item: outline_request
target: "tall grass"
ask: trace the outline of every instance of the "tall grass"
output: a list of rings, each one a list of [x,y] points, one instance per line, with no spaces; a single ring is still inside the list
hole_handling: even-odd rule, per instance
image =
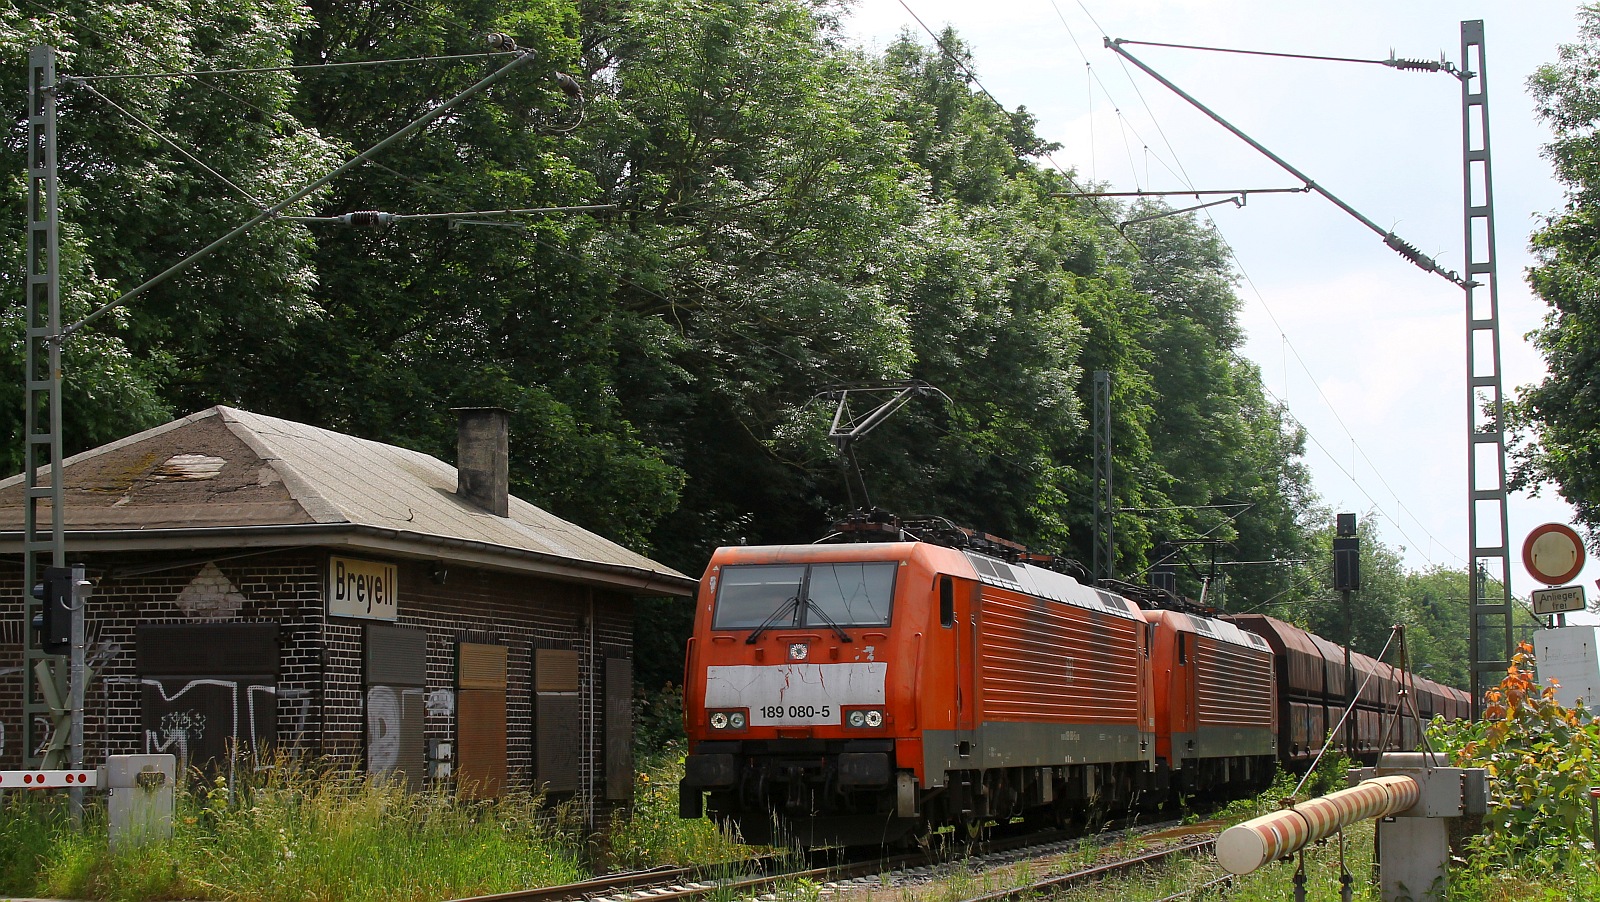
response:
[[[108,850],[104,807],[90,806],[82,831],[73,829],[58,798],[8,798],[0,812],[0,894],[136,901],[196,898],[245,902],[357,902],[385,900],[426,902],[578,880],[586,876],[575,835],[563,830],[535,796],[513,795],[490,802],[464,802],[442,792],[410,793],[396,781],[349,772],[313,772],[286,760],[231,791],[221,784],[180,790],[173,839],[112,855]]]
[[[754,850],[739,843],[737,837],[706,818],[685,821],[678,816],[678,782],[683,776],[683,756],[675,744],[669,746],[644,764],[636,780],[633,809],[630,816],[613,827],[609,837],[609,864],[619,869],[651,867],[661,865],[703,865],[719,862],[735,862],[748,857]]]

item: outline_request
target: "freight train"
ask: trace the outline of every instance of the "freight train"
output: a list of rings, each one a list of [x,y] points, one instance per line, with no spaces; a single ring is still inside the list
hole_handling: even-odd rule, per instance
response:
[[[992,821],[1064,822],[1135,805],[1155,807],[1180,797],[1233,797],[1264,790],[1279,764],[1308,766],[1347,705],[1343,648],[1284,622],[1260,615],[1214,616],[1147,587],[1094,585],[1086,573],[979,534],[954,530],[957,542],[914,539],[898,524],[867,524],[889,541],[718,549],[702,580],[686,657],[685,726],[690,745],[680,790],[680,814],[736,824],[749,843],[793,841],[803,846],[889,844],[947,824],[966,832]],[[1360,691],[1351,724],[1336,733],[1352,758],[1372,759],[1383,748],[1413,749],[1419,739],[1414,719],[1389,716],[1402,707],[1402,687],[1421,716],[1467,717],[1467,695],[1355,653],[1351,662]]]

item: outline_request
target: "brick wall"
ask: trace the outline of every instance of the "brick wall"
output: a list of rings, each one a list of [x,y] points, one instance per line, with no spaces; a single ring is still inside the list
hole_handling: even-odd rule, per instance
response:
[[[277,735],[280,747],[295,752],[319,752],[341,763],[359,765],[364,759],[363,622],[324,616],[325,551],[287,550],[267,553],[219,554],[208,562],[189,554],[92,557],[86,561],[96,589],[87,609],[91,657],[101,661],[87,701],[86,760],[93,765],[107,754],[145,751],[135,654],[135,628],[138,624],[272,622],[280,626]],[[456,645],[461,642],[497,643],[508,648],[507,747],[510,786],[527,788],[532,774],[533,724],[530,653],[535,643],[579,650],[584,748],[580,777],[594,800],[593,821],[603,824],[613,808],[605,803],[604,698],[598,690],[608,656],[632,657],[632,603],[628,597],[579,585],[424,561],[399,561],[400,624],[428,630],[426,738],[453,741]],[[21,567],[13,560],[0,563],[0,757],[0,769],[21,766]]]

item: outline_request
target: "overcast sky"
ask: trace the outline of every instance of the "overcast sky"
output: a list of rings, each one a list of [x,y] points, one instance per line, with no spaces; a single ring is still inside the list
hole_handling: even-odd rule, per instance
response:
[[[1528,235],[1564,198],[1540,149],[1550,136],[1534,114],[1524,81],[1577,35],[1576,4],[1551,0],[1489,3],[1429,0],[1290,3],[1251,0],[860,0],[846,28],[863,46],[882,47],[904,28],[954,26],[972,48],[980,81],[1008,108],[1024,105],[1039,118],[1042,135],[1063,145],[1054,161],[1114,190],[1297,187],[1295,179],[1103,46],[1102,37],[1357,58],[1460,58],[1460,21],[1483,19],[1506,391],[1539,379],[1543,366],[1525,335],[1540,323],[1545,307],[1525,286]],[[1242,210],[1229,204],[1209,211],[1239,261],[1247,355],[1260,365],[1267,386],[1309,430],[1308,457],[1316,489],[1329,507],[1379,519],[1386,542],[1403,550],[1408,567],[1464,566],[1468,557],[1464,292],[1398,257],[1369,230],[1319,196],[1253,195]],[[1461,85],[1445,74],[1398,71],[1380,66],[1281,59],[1131,46],[1129,51],[1377,223],[1459,272],[1462,268]],[[1549,489],[1538,500],[1515,495],[1509,507],[1515,592],[1536,587],[1519,562],[1522,540],[1538,523],[1570,520],[1571,510]],[[1593,601],[1600,567],[1589,566],[1582,577]]]

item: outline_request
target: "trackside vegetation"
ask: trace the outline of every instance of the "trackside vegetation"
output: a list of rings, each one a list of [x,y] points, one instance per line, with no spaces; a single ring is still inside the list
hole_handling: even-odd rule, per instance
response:
[[[577,880],[587,875],[580,832],[536,797],[515,794],[492,802],[464,802],[441,792],[409,793],[399,783],[349,772],[319,773],[286,762],[237,781],[232,792],[223,783],[181,789],[173,840],[114,855],[109,854],[103,806],[89,805],[83,830],[73,829],[62,793],[9,793],[0,803],[0,895],[142,902],[173,899],[248,900],[252,902],[403,900],[425,902]]]

